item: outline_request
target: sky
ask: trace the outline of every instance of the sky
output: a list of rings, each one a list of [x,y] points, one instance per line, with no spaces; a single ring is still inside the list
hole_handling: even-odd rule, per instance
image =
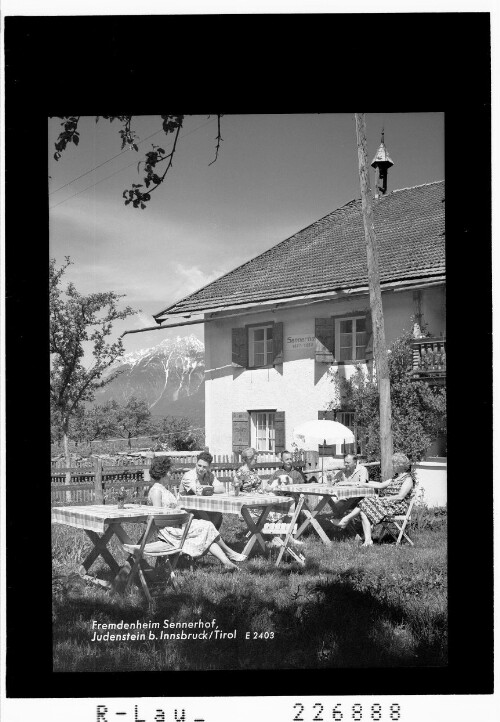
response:
[[[80,145],[68,147],[58,162],[53,159],[54,143],[61,129],[61,119],[49,119],[48,134],[49,168],[50,254],[60,266],[67,255],[73,263],[64,276],[83,294],[107,290],[126,295],[122,302],[141,312],[115,324],[116,332],[156,325],[152,315],[276,244],[335,209],[360,196],[354,114],[227,115],[222,118],[222,141],[217,162],[213,163],[217,130],[216,116],[188,116],[179,138],[172,168],[144,211],[123,204],[122,191],[141,181],[136,165],[154,143],[168,150],[174,137],[163,135],[160,116],[135,116],[132,126],[141,141],[138,152],[121,150],[120,123],[87,117],[80,119]],[[366,113],[368,153],[370,163],[378,148],[384,127],[386,147],[394,163],[388,174],[388,191],[444,179],[444,113]],[[203,324],[174,329],[131,334],[124,337],[125,352],[151,347],[164,339],[192,334],[203,341]]]

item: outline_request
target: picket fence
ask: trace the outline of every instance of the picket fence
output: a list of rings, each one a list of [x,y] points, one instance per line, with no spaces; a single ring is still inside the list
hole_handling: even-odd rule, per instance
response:
[[[149,478],[150,458],[124,459],[113,460],[112,465],[105,463],[109,460],[97,457],[93,459],[83,459],[76,462],[75,466],[65,468],[63,459],[52,462],[51,477],[51,502],[53,506],[86,504],[115,503],[118,491],[123,487],[128,496],[127,501],[144,501],[152,483]],[[214,455],[212,469],[219,479],[231,478],[234,472],[242,463],[239,455]],[[196,455],[168,454],[172,461],[171,471],[174,483],[179,483],[184,473],[196,465]],[[270,477],[275,470],[281,466],[281,459],[275,455],[260,453],[254,467],[263,479]],[[305,462],[300,458],[296,458],[295,466],[303,467]],[[66,484],[66,474],[69,470],[71,477],[70,483]]]

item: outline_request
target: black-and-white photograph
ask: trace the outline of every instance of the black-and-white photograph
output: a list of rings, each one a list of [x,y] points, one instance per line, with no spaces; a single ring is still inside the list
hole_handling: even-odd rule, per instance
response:
[[[369,667],[438,667],[447,665],[447,473],[444,113],[438,112],[128,116],[56,116],[48,120],[50,235],[51,475],[53,591],[53,670],[63,672],[294,669]]]
[[[16,4],[5,21],[5,171],[0,199],[5,202],[5,324],[0,327],[0,355],[6,351],[0,382],[6,420],[0,419],[0,614],[8,632],[0,647],[0,714],[9,722],[30,718],[106,722],[121,714],[139,722],[214,721],[343,722],[494,719],[493,671],[492,334],[490,76],[490,13],[384,10],[263,8],[188,9],[183,0],[131,9],[125,0],[101,11],[89,0],[79,16],[63,4],[46,17],[24,16]]]

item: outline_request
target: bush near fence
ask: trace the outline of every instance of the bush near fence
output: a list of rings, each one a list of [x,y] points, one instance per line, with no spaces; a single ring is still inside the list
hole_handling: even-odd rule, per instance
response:
[[[68,447],[71,454],[84,457],[102,453],[115,453],[131,451],[135,451],[145,448],[149,448],[156,443],[156,437],[150,436],[140,436],[130,438],[130,447],[127,438],[121,438],[91,441],[89,444],[83,443],[69,442]],[[51,443],[51,457],[64,454],[64,448],[62,443]]]
[[[51,503],[56,506],[72,504],[116,503],[116,494],[123,485],[129,496],[128,502],[135,501],[139,502],[144,500],[151,485],[147,471],[151,462],[151,458],[140,458],[134,459],[126,458],[114,460],[112,464],[106,464],[107,460],[98,458],[80,459],[73,467],[65,468],[63,460],[59,459],[52,462],[51,477]],[[196,454],[185,452],[173,452],[167,454],[172,460],[172,475],[175,483],[179,483],[184,473],[196,465]],[[214,455],[212,469],[218,478],[231,478],[234,472],[242,463],[239,455]],[[281,467],[281,459],[273,454],[259,454],[255,468],[264,479],[270,477],[276,469]],[[65,483],[66,473],[69,469],[71,476],[71,481],[69,485]],[[299,460],[295,465],[300,467],[304,463]]]

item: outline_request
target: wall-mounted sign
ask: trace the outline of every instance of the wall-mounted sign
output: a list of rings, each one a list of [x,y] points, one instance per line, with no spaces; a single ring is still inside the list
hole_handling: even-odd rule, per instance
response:
[[[286,337],[286,345],[288,349],[314,348],[314,335],[292,335]]]

